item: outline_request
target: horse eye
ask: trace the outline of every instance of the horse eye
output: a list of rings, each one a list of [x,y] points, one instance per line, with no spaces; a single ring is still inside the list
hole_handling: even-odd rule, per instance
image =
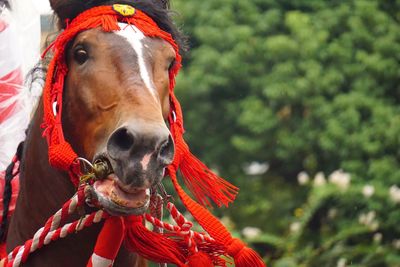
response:
[[[81,46],[74,51],[74,58],[78,64],[82,65],[84,63],[88,60],[88,54],[86,50],[84,50]]]
[[[170,64],[168,68],[168,70],[170,70],[174,67],[175,63],[175,60],[173,60]]]

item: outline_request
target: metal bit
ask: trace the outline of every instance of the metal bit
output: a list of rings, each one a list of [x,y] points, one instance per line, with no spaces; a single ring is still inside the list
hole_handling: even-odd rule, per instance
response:
[[[96,178],[99,179],[105,179],[108,175],[112,173],[112,169],[109,162],[105,160],[97,160],[93,165],[93,172]]]

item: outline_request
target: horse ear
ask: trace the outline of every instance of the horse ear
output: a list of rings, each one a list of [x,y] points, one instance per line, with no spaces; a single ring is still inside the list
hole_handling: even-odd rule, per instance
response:
[[[81,12],[86,9],[85,1],[79,0],[50,0],[50,5],[58,19],[60,28],[65,28],[65,23],[66,19],[70,19],[75,17],[75,16]]]

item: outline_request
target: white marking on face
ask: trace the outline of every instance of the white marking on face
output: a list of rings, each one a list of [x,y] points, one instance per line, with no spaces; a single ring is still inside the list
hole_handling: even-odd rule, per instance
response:
[[[142,164],[142,167],[144,171],[146,171],[149,163],[150,162],[151,154],[148,154],[144,155],[144,156],[140,163]]]
[[[150,77],[150,74],[144,59],[144,47],[148,47],[142,43],[146,37],[138,28],[133,25],[129,25],[125,23],[118,23],[121,30],[114,32],[117,34],[125,38],[135,51],[137,55],[138,63],[139,67],[140,75],[145,85],[150,91],[153,97],[159,102],[157,95],[157,91],[153,82]]]

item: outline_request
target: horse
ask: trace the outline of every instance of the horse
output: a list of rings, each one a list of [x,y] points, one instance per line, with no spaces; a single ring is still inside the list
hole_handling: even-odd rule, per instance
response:
[[[181,65],[182,36],[169,18],[168,1],[106,1],[52,0],[51,4],[64,29],[48,49],[53,48],[54,54],[49,64],[42,98],[30,124],[24,145],[19,147],[17,154],[20,159],[20,192],[8,231],[7,244],[8,258],[4,259],[8,266],[19,266],[20,261],[28,266],[84,266],[89,257],[88,266],[146,266],[146,262],[134,253],[160,263],[167,262],[182,266],[226,266],[225,256],[232,257],[237,267],[265,267],[262,258],[239,239],[232,236],[226,228],[206,207],[212,203],[228,206],[235,198],[239,189],[217,175],[192,154],[183,137],[184,132],[182,111],[173,90],[176,76]],[[176,208],[161,183],[165,176],[169,177],[180,201],[207,233],[198,233],[191,230],[192,224]],[[6,170],[6,182],[2,228],[7,222],[7,207],[10,195],[10,181],[16,161],[16,157]],[[159,220],[164,203],[176,224],[176,226]],[[181,186],[177,176],[178,169],[196,201],[192,199]],[[72,223],[59,227],[76,210]],[[153,225],[153,233],[143,225],[144,219]],[[66,238],[47,246],[42,246],[61,237]],[[105,218],[104,225],[91,226]],[[84,162],[92,169],[85,172]]]
[[[106,160],[112,166],[115,176],[99,184],[95,189],[100,197],[104,208],[112,215],[142,214],[149,206],[149,190],[163,179],[165,167],[172,162],[174,155],[174,144],[166,121],[170,110],[168,70],[175,64],[176,53],[169,43],[159,38],[147,37],[135,26],[120,23],[120,31],[106,32],[98,28],[80,32],[66,47],[66,60],[68,67],[64,85],[62,126],[65,138],[79,155],[91,161],[98,159]],[[43,100],[40,100],[28,128],[20,166],[20,190],[15,209],[8,228],[7,239],[7,252],[29,239],[62,204],[74,194],[76,189],[69,179],[68,174],[49,165],[46,139],[42,138]],[[25,266],[85,266],[90,256],[102,225],[98,224],[45,247],[31,255]],[[154,20],[161,29],[171,34],[175,41],[183,47],[183,37],[170,18],[167,1],[146,1],[142,0],[128,1],[86,1],[52,0],[51,5],[57,17],[61,28],[65,28],[67,22],[85,10],[100,5],[126,4],[144,12]],[[113,266],[147,266],[146,260],[128,251],[122,246]],[[79,219],[78,214],[71,219]]]

